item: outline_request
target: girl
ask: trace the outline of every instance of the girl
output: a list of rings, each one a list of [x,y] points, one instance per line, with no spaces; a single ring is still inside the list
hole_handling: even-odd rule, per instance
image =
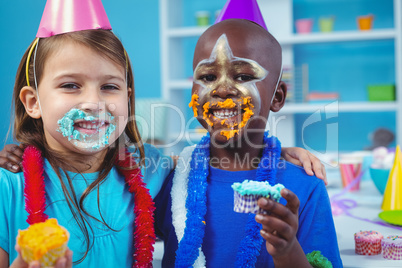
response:
[[[28,146],[24,151],[23,173],[12,173],[0,168],[0,267],[17,267],[23,262],[14,250],[18,229],[26,229],[28,225],[38,219],[57,218],[60,224],[70,231],[69,247],[74,253],[73,263],[78,267],[123,267],[149,265],[152,260],[152,243],[154,239],[152,212],[153,208],[152,199],[158,192],[163,181],[172,168],[172,162],[168,157],[161,161],[162,155],[152,146],[140,144],[140,138],[134,118],[134,84],[130,62],[123,46],[116,36],[109,30],[98,29],[72,32],[41,39],[37,45],[33,43],[24,55],[18,69],[14,91],[15,117],[14,125],[15,137],[19,142]],[[67,253],[60,265],[71,266],[71,253]],[[142,181],[140,166],[144,163],[148,164],[142,175],[148,190]],[[129,144],[136,151],[131,155],[125,150]],[[32,170],[37,167],[43,170],[43,175]],[[33,196],[29,190],[38,194]]]

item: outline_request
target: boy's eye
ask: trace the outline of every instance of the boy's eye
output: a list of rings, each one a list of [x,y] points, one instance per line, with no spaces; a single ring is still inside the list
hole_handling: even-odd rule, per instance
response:
[[[115,85],[111,84],[106,85],[102,86],[102,88],[100,89],[105,90],[119,90],[119,87]]]
[[[205,74],[207,75],[203,75],[199,77],[199,80],[202,80],[204,82],[212,82],[216,80],[216,76],[212,74]]]
[[[72,83],[66,83],[64,85],[63,83],[60,87],[62,88],[69,89],[77,89],[80,87],[76,84]]]
[[[237,81],[245,82],[253,80],[256,78],[254,76],[250,75],[240,74],[242,75],[237,75],[235,78],[236,82]]]

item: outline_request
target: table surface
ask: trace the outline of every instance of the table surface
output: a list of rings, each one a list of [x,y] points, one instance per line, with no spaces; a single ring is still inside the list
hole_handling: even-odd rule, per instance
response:
[[[354,234],[361,231],[373,230],[379,232],[385,237],[392,235],[402,235],[402,231],[351,217],[344,214],[333,216],[337,235],[339,248],[344,267],[373,267],[377,268],[390,267],[402,267],[402,260],[390,260],[382,258],[382,254],[373,256],[359,255],[355,253],[355,249]],[[381,206],[383,197],[375,187],[374,183],[370,180],[362,180],[360,186],[360,190],[352,192],[348,192],[342,195],[337,197],[337,199],[350,199],[357,202],[357,206],[348,212],[354,216],[372,221],[382,221],[377,215],[382,211]],[[334,171],[332,175],[330,171],[328,177],[329,183],[327,187],[328,191],[330,197],[342,192],[341,185],[341,180],[338,172]]]

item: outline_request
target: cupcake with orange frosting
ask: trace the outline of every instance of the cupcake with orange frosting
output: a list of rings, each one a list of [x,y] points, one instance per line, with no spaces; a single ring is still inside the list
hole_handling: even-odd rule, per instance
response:
[[[53,266],[57,259],[63,256],[67,249],[67,243],[69,239],[69,233],[65,228],[59,225],[56,219],[49,219],[44,222],[30,225],[28,229],[19,231],[17,238],[17,243],[21,249],[21,255],[25,262],[29,263],[33,261],[39,261],[42,267],[48,267]]]

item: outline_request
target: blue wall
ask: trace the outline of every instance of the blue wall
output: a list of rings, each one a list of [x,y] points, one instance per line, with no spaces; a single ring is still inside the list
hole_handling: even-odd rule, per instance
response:
[[[135,75],[135,79],[136,97],[161,97],[160,84],[160,66],[159,62],[160,58],[159,43],[159,0],[153,0],[142,1],[134,0],[128,1],[122,0],[102,0],[114,32],[122,41],[130,57],[133,64]],[[15,74],[21,58],[30,43],[35,37],[46,1],[44,0],[18,0],[14,1],[2,1],[0,11],[0,21],[2,28],[2,42],[0,42],[1,63],[0,72],[0,81],[2,81],[0,104],[0,114],[2,117],[0,125],[0,148],[1,148],[7,133],[10,123],[10,113],[12,93],[14,82]]]

